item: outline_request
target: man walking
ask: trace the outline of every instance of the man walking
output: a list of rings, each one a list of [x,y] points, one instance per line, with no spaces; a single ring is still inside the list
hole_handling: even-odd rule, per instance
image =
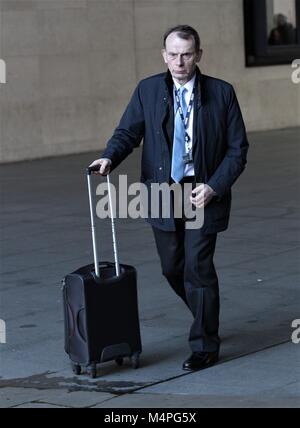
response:
[[[99,174],[105,175],[114,169],[143,141],[141,175],[141,180],[147,187],[150,193],[152,183],[178,183],[180,187],[192,182],[193,190],[189,200],[195,207],[204,209],[204,222],[202,228],[190,229],[186,227],[186,217],[174,218],[174,199],[170,203],[170,217],[147,218],[152,227],[164,275],[173,289],[185,302],[193,314],[193,322],[190,329],[189,342],[192,352],[190,356],[183,364],[183,370],[199,370],[210,366],[218,361],[220,345],[219,330],[219,291],[218,280],[213,261],[218,232],[224,231],[228,226],[231,201],[231,187],[245,168],[248,145],[244,123],[233,87],[228,83],[202,74],[197,66],[201,59],[202,53],[199,36],[195,29],[186,25],[179,25],[168,30],[164,36],[163,58],[168,67],[168,71],[142,80],[138,85],[102,157],[91,164],[100,166]]]

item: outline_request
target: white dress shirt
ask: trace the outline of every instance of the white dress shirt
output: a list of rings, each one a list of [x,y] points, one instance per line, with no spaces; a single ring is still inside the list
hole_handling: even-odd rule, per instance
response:
[[[173,79],[174,84],[177,90],[181,87],[182,88],[183,87],[187,89],[184,94],[184,95],[187,107],[189,104],[195,82],[196,74],[194,74],[194,75],[190,81],[181,86],[180,84]],[[185,143],[186,145],[186,153],[188,153],[188,144],[193,144],[193,129],[194,107],[194,103],[193,103],[189,119],[187,130],[186,130],[190,138],[191,143]],[[193,163],[188,163],[190,164],[185,165],[184,174],[184,176],[193,176],[195,175]],[[176,115],[177,107],[176,99],[175,98],[175,93],[174,96],[174,115]]]

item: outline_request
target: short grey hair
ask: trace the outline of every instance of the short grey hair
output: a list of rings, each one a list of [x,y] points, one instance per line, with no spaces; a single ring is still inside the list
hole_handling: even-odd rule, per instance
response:
[[[191,38],[191,37],[194,39],[196,52],[199,52],[200,48],[200,38],[198,33],[193,27],[186,25],[178,25],[176,26],[168,29],[165,33],[163,39],[163,45],[165,49],[166,47],[166,40],[168,36],[172,33],[177,33],[180,38],[187,40]]]

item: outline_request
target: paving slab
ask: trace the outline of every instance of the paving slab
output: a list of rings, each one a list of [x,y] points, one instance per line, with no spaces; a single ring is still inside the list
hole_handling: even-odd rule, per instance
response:
[[[185,376],[149,387],[143,388],[142,393],[160,393],[165,394],[180,393],[186,395],[192,394],[200,396],[219,396],[236,397],[260,396],[264,397],[264,403],[268,399],[270,404],[274,398],[281,399],[281,398],[298,400],[298,404],[300,407],[300,347],[292,343],[285,343],[287,344],[278,345],[266,350],[248,355],[235,360],[224,363],[202,371],[195,372]]]
[[[264,397],[259,397],[255,395],[247,397],[234,396],[228,397],[220,395],[218,396],[213,395],[207,396],[203,396],[195,395],[191,393],[185,396],[173,393],[171,394],[151,394],[142,393],[138,394],[129,394],[115,398],[113,400],[91,407],[94,408],[104,408],[108,409],[115,408],[151,408],[166,409],[170,408],[181,409],[223,408],[299,408],[299,399],[291,398],[272,398],[272,400],[267,399]],[[155,414],[155,410],[152,415],[152,418]]]

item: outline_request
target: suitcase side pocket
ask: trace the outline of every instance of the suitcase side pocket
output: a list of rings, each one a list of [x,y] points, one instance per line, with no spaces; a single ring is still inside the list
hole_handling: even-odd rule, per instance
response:
[[[63,281],[63,290],[64,312],[65,340],[65,352],[69,354],[70,352],[70,339],[74,334],[75,322],[74,315],[73,315],[71,307],[68,301],[67,291],[67,287],[64,279]]]

